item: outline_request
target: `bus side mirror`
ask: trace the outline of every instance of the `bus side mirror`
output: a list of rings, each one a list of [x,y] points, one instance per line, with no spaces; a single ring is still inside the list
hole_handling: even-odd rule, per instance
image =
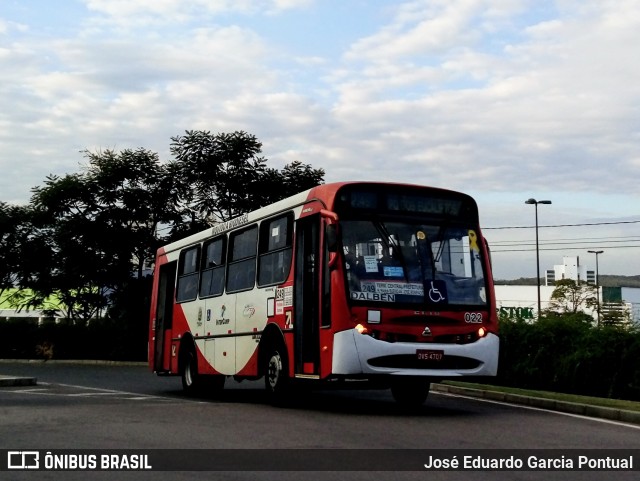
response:
[[[321,209],[320,213],[323,218],[327,220],[327,223],[325,227],[325,241],[329,252],[334,253],[338,252],[338,234],[337,229],[338,217],[336,213],[325,209]]]

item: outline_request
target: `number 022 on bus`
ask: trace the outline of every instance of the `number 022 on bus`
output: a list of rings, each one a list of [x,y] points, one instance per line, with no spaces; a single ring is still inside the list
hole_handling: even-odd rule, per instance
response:
[[[160,248],[156,255],[149,334],[149,364],[158,375],[180,375],[185,391],[222,390],[226,378],[263,380],[270,398],[282,400],[297,382],[353,386],[372,384],[391,389],[394,399],[404,404],[421,405],[426,399],[432,382],[464,376],[493,376],[497,374],[499,344],[497,316],[488,247],[481,233],[476,202],[467,194],[430,187],[393,183],[347,182],[321,185]]]

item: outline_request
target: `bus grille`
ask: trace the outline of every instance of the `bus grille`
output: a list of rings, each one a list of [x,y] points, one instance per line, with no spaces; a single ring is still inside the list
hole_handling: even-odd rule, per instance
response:
[[[477,360],[459,356],[445,355],[440,361],[430,360],[418,360],[416,354],[398,354],[373,358],[368,361],[368,364],[374,367],[408,369],[456,369],[467,370],[474,369],[480,366],[481,362]]]
[[[447,334],[430,337],[426,337],[408,334],[383,333],[374,329],[371,334],[373,338],[391,343],[396,342],[431,343],[454,344],[469,344],[477,341],[480,337],[476,331],[470,333],[458,334]]]

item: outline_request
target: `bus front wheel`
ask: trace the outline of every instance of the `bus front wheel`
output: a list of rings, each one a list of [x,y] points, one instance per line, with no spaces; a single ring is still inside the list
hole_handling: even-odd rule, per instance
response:
[[[391,392],[396,402],[407,407],[420,407],[426,400],[430,390],[430,383],[428,379],[416,377],[400,377],[400,376],[392,380],[391,387]]]

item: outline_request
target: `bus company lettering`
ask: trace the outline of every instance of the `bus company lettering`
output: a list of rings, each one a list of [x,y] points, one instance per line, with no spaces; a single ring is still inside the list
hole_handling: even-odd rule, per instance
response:
[[[214,226],[212,230],[212,235],[217,235],[221,233],[234,228],[248,223],[248,214],[245,214],[238,217]]]
[[[390,294],[367,292],[352,292],[351,297],[355,300],[367,300],[374,301],[391,302],[395,302],[395,294]]]

